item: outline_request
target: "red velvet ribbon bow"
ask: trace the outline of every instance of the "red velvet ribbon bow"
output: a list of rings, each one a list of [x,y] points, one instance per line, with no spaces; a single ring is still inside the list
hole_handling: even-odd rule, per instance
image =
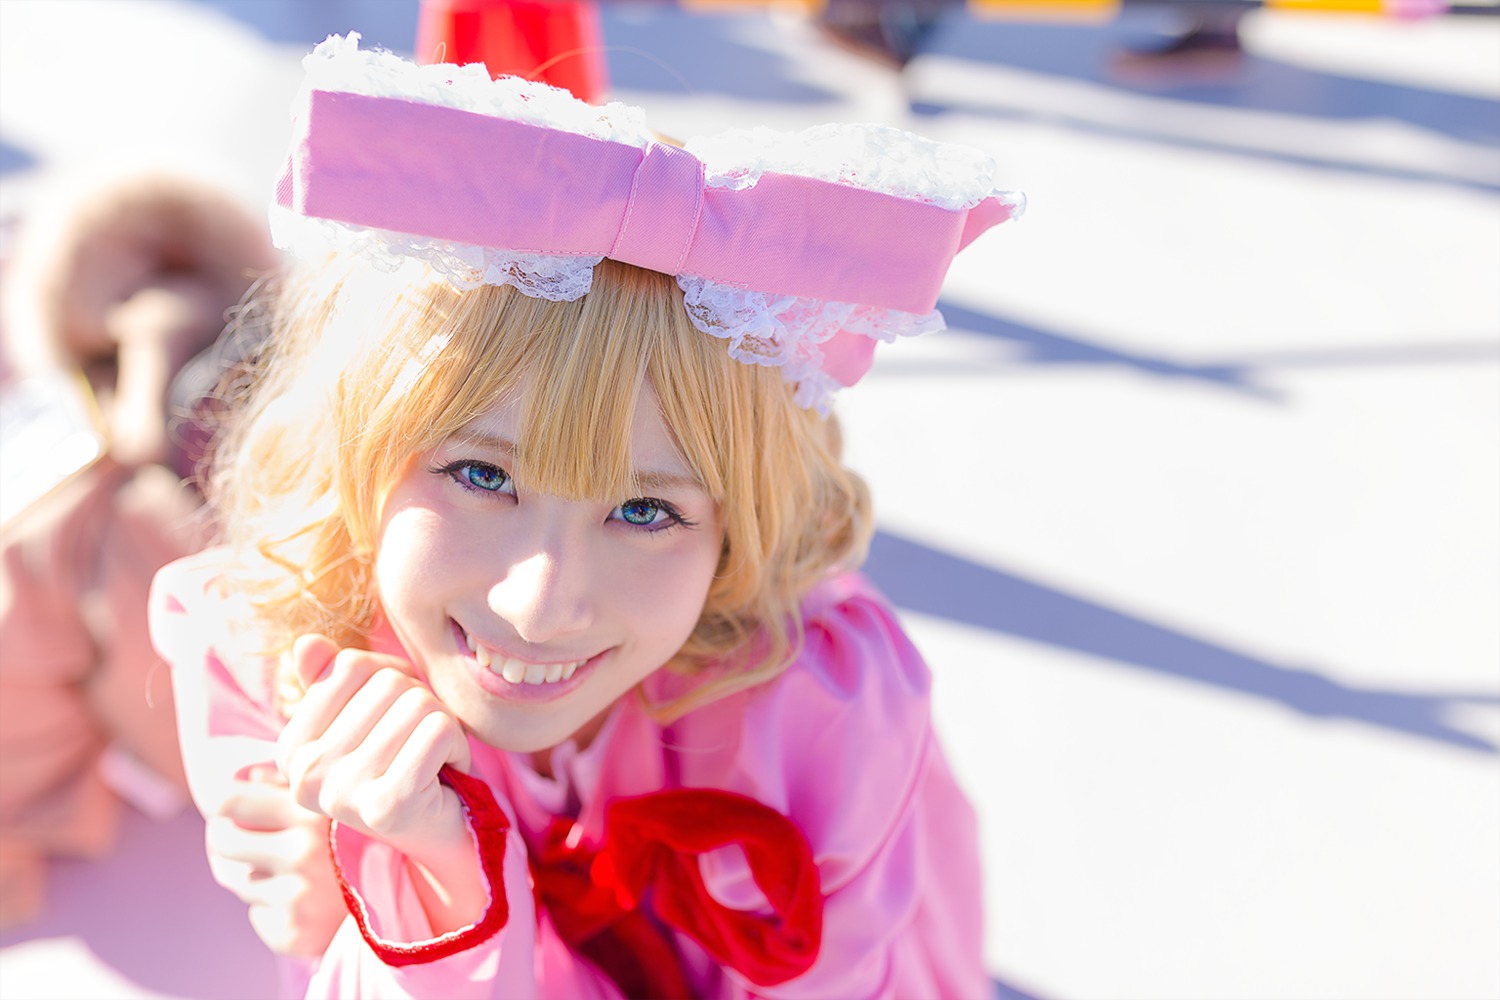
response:
[[[817,871],[807,839],[785,816],[744,795],[710,789],[676,789],[616,800],[606,805],[603,840],[598,846],[582,842],[570,822],[556,819],[532,860],[538,894],[564,939],[608,973],[627,996],[688,996],[671,944],[659,926],[675,928],[693,939],[718,963],[733,968],[757,985],[772,986],[807,972],[817,957],[821,936],[823,903]],[[731,909],[709,895],[698,862],[699,854],[735,843],[743,849],[753,878],[773,910],[770,916]],[[648,907],[660,925],[646,916]]]
[[[576,823],[556,819],[532,851],[531,862],[537,897],[570,947],[595,963],[627,996],[686,997],[690,990],[665,927],[690,936],[716,961],[761,987],[780,984],[809,970],[820,947],[824,900],[810,845],[800,830],[785,816],[747,796],[715,789],[675,789],[615,800],[606,805],[601,843],[584,842]],[[366,925],[363,910],[334,859],[340,883],[363,937],[381,959],[394,966],[432,961],[474,946],[499,931],[509,917],[501,870],[508,821],[486,783],[445,766],[441,776],[468,809],[493,901],[483,918],[472,927],[432,942],[401,946],[375,939]],[[734,910],[710,896],[697,861],[702,853],[737,844],[743,849],[753,879],[771,907],[771,915]]]

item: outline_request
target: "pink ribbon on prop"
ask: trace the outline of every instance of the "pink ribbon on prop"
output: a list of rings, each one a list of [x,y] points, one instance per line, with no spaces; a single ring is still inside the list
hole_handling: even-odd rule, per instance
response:
[[[646,149],[424,102],[313,90],[301,134],[277,190],[280,204],[305,215],[443,240],[526,253],[605,257],[674,275],[687,274],[755,291],[883,307],[921,315],[932,311],[952,257],[982,232],[1012,216],[1014,205],[994,196],[972,208],[956,210],[831,182],[769,172],[743,190],[705,187],[702,162],[678,147],[654,143]],[[867,348],[855,346],[849,371],[868,366]]]

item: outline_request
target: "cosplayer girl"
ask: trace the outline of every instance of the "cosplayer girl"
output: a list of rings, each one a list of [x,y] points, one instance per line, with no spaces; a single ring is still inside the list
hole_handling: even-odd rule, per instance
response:
[[[591,107],[544,86],[359,50],[354,36],[315,49],[272,227],[303,264],[282,289],[264,375],[220,453],[211,487],[224,545],[166,569],[156,582],[154,636],[174,670],[186,763],[219,880],[249,902],[255,927],[280,951],[317,955],[309,996],[984,996],[975,823],[930,729],[928,671],[882,598],[855,572],[872,528],[865,486],[841,464],[829,396],[868,367],[874,341],[941,327],[932,304],[954,253],[1021,207],[1018,197],[993,193],[993,165],[979,153],[872,126],[734,134],[685,150],[655,142],[634,109]]]

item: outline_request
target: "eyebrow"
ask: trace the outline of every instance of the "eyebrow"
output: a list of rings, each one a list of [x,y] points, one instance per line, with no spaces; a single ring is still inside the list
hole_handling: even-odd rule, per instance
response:
[[[501,452],[514,455],[516,451],[515,443],[506,438],[488,433],[462,429],[446,438],[446,443],[480,448],[494,452]]]
[[[633,476],[641,488],[651,490],[664,489],[704,490],[703,484],[696,477],[653,470],[636,470]],[[507,438],[487,432],[460,431],[446,439],[451,443],[484,449],[492,452],[515,456],[516,444]]]
[[[694,477],[671,474],[654,471],[637,471],[634,478],[643,489],[656,490],[660,489],[703,490],[703,484]]]

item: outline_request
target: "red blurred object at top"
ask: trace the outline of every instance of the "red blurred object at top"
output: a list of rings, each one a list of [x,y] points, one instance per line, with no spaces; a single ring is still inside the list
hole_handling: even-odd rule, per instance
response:
[[[582,100],[596,104],[605,98],[608,86],[597,7],[590,0],[421,0],[415,42],[416,59],[420,62],[485,63],[492,76],[511,75],[541,81],[568,90]]]

